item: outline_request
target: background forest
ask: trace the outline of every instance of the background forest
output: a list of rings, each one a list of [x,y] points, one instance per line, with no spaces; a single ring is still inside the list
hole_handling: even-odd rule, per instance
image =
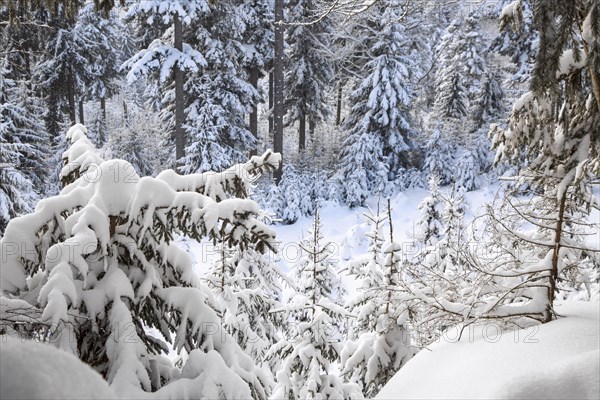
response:
[[[40,357],[60,359],[30,342],[48,342],[91,367],[81,379],[106,396],[156,398],[372,398],[417,354],[457,326],[461,335],[471,327],[491,322],[504,330],[524,329],[560,319],[556,304],[568,300],[599,302],[600,210],[597,196],[600,170],[600,5],[594,0],[403,1],[389,0],[239,0],[47,1],[8,1],[0,5],[0,240],[0,334],[3,340],[25,339]],[[59,385],[49,385],[50,395],[62,396]],[[70,394],[79,393],[71,383],[63,385]],[[73,367],[67,359],[59,370]]]

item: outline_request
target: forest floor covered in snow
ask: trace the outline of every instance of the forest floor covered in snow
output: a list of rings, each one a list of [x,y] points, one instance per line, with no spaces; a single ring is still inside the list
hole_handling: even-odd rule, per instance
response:
[[[359,207],[352,209],[334,202],[325,202],[321,204],[320,213],[322,227],[323,243],[330,243],[333,249],[333,253],[330,259],[342,265],[346,261],[367,251],[369,226],[363,214],[371,212],[376,213],[379,201],[380,212],[386,215],[387,199],[370,198],[367,202],[366,207]],[[417,224],[420,217],[417,205],[429,194],[426,189],[411,189],[399,193],[391,198],[392,216],[394,227],[394,240],[401,243],[410,243],[415,242],[413,238],[418,228]],[[275,258],[282,271],[287,272],[293,267],[294,262],[300,258],[300,241],[307,236],[314,219],[310,216],[299,217],[295,223],[287,225],[279,224],[274,226],[279,244],[279,251]],[[485,187],[465,194],[465,221],[471,221],[474,216],[482,215],[485,211],[484,207],[496,197],[497,187]],[[214,247],[207,241],[200,244],[190,240],[182,240],[182,246],[191,252],[198,272],[201,273],[203,267],[217,260],[220,255],[219,249]],[[447,193],[450,189],[446,187],[441,189],[442,193]],[[383,231],[388,232],[387,226]],[[390,240],[386,235],[385,239]]]
[[[490,323],[466,328],[459,341],[459,327],[452,327],[436,342],[422,350],[399,371],[378,395],[380,399],[482,398],[597,398],[600,393],[599,379],[600,373],[600,304],[597,300],[592,302],[578,301],[563,301],[557,309],[558,319],[548,324],[519,330],[502,330],[499,326]],[[2,354],[2,398],[18,397],[33,398],[40,394],[39,390],[52,397],[93,398],[107,398],[114,395],[100,376],[75,358],[44,345],[17,345],[11,338],[0,343]],[[374,197],[367,202],[368,208],[353,209],[334,203],[323,203],[320,213],[323,225],[324,241],[332,243],[335,259],[341,268],[345,261],[366,252],[368,244],[367,232],[369,228],[362,214],[369,211],[376,212],[378,200]],[[411,243],[419,216],[417,207],[428,192],[419,188],[394,195],[391,200],[395,240],[404,243]],[[282,271],[289,272],[300,255],[299,241],[307,235],[312,222],[312,217],[302,217],[295,224],[275,226],[280,246],[276,259]],[[209,264],[218,260],[219,251],[206,242],[200,243],[180,238],[179,243],[193,255],[196,272],[201,276]],[[496,197],[497,187],[488,187],[465,194],[465,222],[485,212],[484,207]],[[347,277],[341,280],[350,295],[354,292],[353,281]],[[37,383],[12,387],[4,382],[26,382]],[[174,361],[181,356],[171,350],[169,357]],[[385,212],[386,200],[380,199],[380,211]],[[599,218],[598,212],[594,212],[592,218]],[[72,372],[66,373],[53,373],[58,370]]]
[[[600,380],[599,303],[567,301],[557,306],[558,319],[549,323],[519,330],[501,332],[497,326],[490,323],[465,329],[462,339],[458,340],[458,329],[450,329],[450,333],[418,354],[388,382],[378,395],[377,399],[439,399],[443,398],[462,399],[567,399],[599,398],[600,393]]]

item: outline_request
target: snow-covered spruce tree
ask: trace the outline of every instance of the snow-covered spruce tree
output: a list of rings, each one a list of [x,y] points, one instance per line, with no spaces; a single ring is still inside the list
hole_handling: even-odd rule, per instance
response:
[[[171,240],[177,233],[195,239],[227,237],[227,244],[241,249],[254,248],[260,252],[274,245],[274,232],[257,219],[259,208],[253,201],[246,199],[252,180],[261,173],[273,170],[279,162],[279,156],[269,151],[223,172],[181,176],[172,170],[164,171],[156,177],[139,177],[129,162],[121,160],[104,161],[96,155],[82,125],[75,125],[67,134],[72,147],[64,154],[65,164],[62,173],[63,188],[60,195],[40,201],[35,212],[10,221],[0,245],[3,253],[0,284],[3,303],[27,303],[30,312],[40,310],[39,325],[48,330],[44,338],[64,350],[75,354],[103,375],[119,395],[131,397],[155,390],[158,397],[227,398],[267,398],[269,393],[268,380],[253,361],[221,327],[216,300],[207,286],[194,274],[190,257]],[[185,351],[190,355],[182,370],[166,367],[160,353],[168,351],[167,342],[179,352]],[[9,321],[8,332],[16,335],[21,329]],[[154,329],[160,333],[160,338],[149,333]]]
[[[44,185],[47,175],[46,159],[48,155],[50,138],[45,129],[42,121],[44,112],[43,100],[34,89],[32,82],[32,73],[31,68],[35,58],[34,54],[40,51],[41,40],[38,23],[43,24],[35,16],[28,13],[24,7],[20,6],[18,12],[21,24],[14,23],[3,26],[0,36],[3,52],[0,56],[0,78],[3,82],[0,96],[5,108],[3,112],[6,118],[10,119],[15,128],[11,133],[11,142],[26,144],[20,148],[22,155],[18,168],[31,180],[35,193],[42,197],[45,191]]]
[[[429,116],[430,120],[441,118],[441,129],[456,145],[469,150],[463,154],[479,154],[476,148],[481,147],[482,134],[488,130],[489,123],[504,117],[505,108],[502,101],[504,96],[500,83],[502,78],[500,72],[491,69],[491,56],[486,54],[489,38],[484,32],[479,22],[481,18],[476,14],[471,14],[463,22],[453,21],[447,29],[436,49],[438,54],[439,65],[436,69],[435,87],[437,95],[433,110],[434,114]],[[476,165],[474,170],[464,171],[458,162],[453,172],[465,172],[469,174],[477,174],[482,170],[487,170],[491,162],[485,157],[475,157]],[[477,187],[472,180],[464,179],[469,191]]]
[[[33,76],[37,89],[47,97],[47,106],[54,108],[53,113],[61,113],[66,112],[68,119],[73,126],[77,121],[77,107],[85,82],[89,82],[89,75],[90,71],[87,67],[88,61],[82,51],[83,44],[73,28],[75,23],[74,17],[68,17],[61,14],[54,17],[52,34],[46,45],[45,51],[35,67]],[[51,136],[59,136],[59,131],[50,131]],[[47,124],[51,125],[57,121],[47,120]]]
[[[387,179],[387,167],[383,160],[383,147],[381,138],[372,135],[365,130],[355,129],[344,141],[342,153],[342,159],[340,167],[340,176],[342,191],[342,197],[344,201],[348,206],[353,207],[363,205],[365,201],[373,192],[382,188]]]
[[[117,92],[117,80],[120,64],[124,61],[120,43],[128,40],[127,36],[128,32],[123,25],[120,18],[112,11],[103,15],[97,11],[94,2],[88,0],[80,10],[73,31],[79,42],[79,53],[87,60],[84,87],[80,89],[80,101],[88,101],[92,100],[100,102],[100,117],[98,127],[98,145],[102,146],[107,139],[106,135],[107,131],[106,100]]]
[[[112,129],[110,137],[103,149],[108,158],[116,158],[123,159],[131,163],[140,176],[150,175],[154,176],[161,172],[168,165],[172,165],[172,151],[168,148],[169,134],[165,128],[158,113],[152,111],[146,106],[142,104],[137,104],[133,101],[128,101],[127,114],[120,122],[117,127]]]
[[[479,164],[479,160],[475,158],[471,150],[465,149],[459,153],[456,161],[455,172],[455,183],[458,191],[471,191],[479,187],[479,172],[481,168]]]
[[[483,79],[487,74],[489,68],[484,55],[487,49],[485,50],[481,30],[478,22],[481,16],[471,13],[464,21],[461,28],[461,33],[456,44],[457,49],[460,57],[457,61],[462,63],[464,75],[460,77],[469,83],[468,88],[470,102],[473,103],[473,99],[481,92]]]
[[[464,216],[465,212],[464,205],[464,197],[460,194],[460,190],[455,190],[454,185],[451,191],[447,197],[443,198],[444,206],[442,213],[444,236],[439,245],[441,254],[440,260],[442,263],[438,266],[438,270],[443,272],[463,269],[461,257],[462,253],[462,249],[465,243],[465,235]]]
[[[129,71],[127,76],[128,84],[144,77],[148,82],[147,93],[154,104],[161,110],[165,125],[171,132],[175,147],[175,156],[178,166],[182,165],[180,159],[185,156],[186,134],[184,130],[185,114],[190,95],[184,84],[191,74],[198,71],[207,65],[205,58],[189,44],[192,21],[197,21],[202,13],[208,13],[210,9],[207,1],[171,0],[166,1],[152,0],[139,3],[132,3],[124,17],[125,21],[135,26],[142,45],[146,46],[124,63],[121,67]]]
[[[530,1],[524,1],[504,0],[497,3],[496,12],[494,18],[500,16],[500,33],[493,41],[490,49],[497,51],[502,55],[510,57],[514,67],[512,74],[511,80],[517,84],[525,82],[529,79],[533,66],[539,40],[539,33],[535,29],[532,22],[533,16],[532,5]]]
[[[351,206],[362,205],[366,197],[378,188],[377,174],[387,172],[386,179],[395,179],[400,168],[408,163],[407,152],[412,148],[411,141],[412,130],[408,110],[411,98],[407,84],[410,80],[411,61],[405,54],[405,50],[411,43],[406,27],[398,20],[402,10],[385,1],[376,2],[368,16],[373,36],[369,38],[370,52],[373,58],[364,66],[364,80],[358,80],[350,97],[352,108],[342,127],[347,136],[344,143],[340,168],[343,179],[346,183],[345,201]]]
[[[1,115],[0,116],[0,216],[0,237],[2,237],[5,229],[10,219],[16,216],[29,212],[31,207],[27,200],[28,195],[33,191],[31,181],[20,171],[16,167],[22,154],[18,151],[19,146],[12,143],[8,142],[8,131]]]
[[[505,96],[501,84],[501,78],[499,72],[488,70],[487,74],[482,79],[481,86],[472,96],[471,107],[472,111],[470,117],[471,131],[475,132],[482,128],[487,131],[491,122],[498,120],[498,116],[504,116],[506,111],[505,100]]]
[[[325,121],[329,114],[326,96],[327,88],[333,76],[332,62],[326,57],[330,46],[329,40],[333,22],[330,16],[326,15],[320,19],[316,0],[294,0],[288,6],[287,20],[290,24],[287,30],[287,39],[288,49],[286,61],[287,65],[285,79],[285,94],[286,122],[288,126],[298,122],[299,150],[304,150],[306,146],[306,133],[308,124],[309,137],[313,140],[314,130],[316,125]]]
[[[289,224],[296,222],[301,217],[305,215],[309,215],[309,211],[314,205],[314,200],[311,195],[310,190],[305,179],[305,174],[300,173],[298,169],[293,165],[289,163],[283,167],[283,173],[282,178],[279,184],[280,198],[276,217],[281,218],[284,223]]]
[[[418,209],[421,215],[418,222],[419,230],[417,234],[416,239],[425,246],[432,246],[439,242],[442,237],[443,232],[442,215],[440,210],[442,201],[440,197],[439,188],[441,182],[439,176],[434,174],[428,178],[429,195],[422,200],[418,205]]]
[[[449,173],[461,175],[459,179],[455,179],[462,189],[469,191],[478,187],[479,181],[473,178],[484,171],[488,171],[491,165],[491,159],[485,156],[490,145],[484,135],[488,131],[490,123],[504,117],[506,110],[503,104],[504,93],[501,88],[502,72],[491,67],[494,61],[486,52],[490,39],[479,23],[480,17],[476,14],[471,14],[462,22],[455,20],[449,25],[436,49],[438,54],[439,65],[436,69],[436,77],[435,84],[438,94],[429,120],[439,120],[439,128],[453,145],[461,156]],[[444,179],[444,183],[449,183]]]
[[[202,71],[192,75],[188,83],[194,99],[187,108],[186,129],[191,139],[187,148],[184,172],[200,172],[206,170],[221,170],[236,162],[246,158],[246,154],[256,146],[256,139],[249,131],[246,118],[260,98],[258,92],[247,80],[245,49],[254,45],[243,41],[247,38],[245,31],[247,27],[244,7],[234,2],[213,2],[210,15],[205,15],[207,21],[196,27],[195,37],[197,49],[205,56],[207,67]]]
[[[161,19],[165,25],[159,37],[125,63],[125,67],[129,69],[128,78],[130,82],[145,77],[159,84],[164,109],[163,116],[170,126],[176,126],[179,120],[186,135],[177,134],[183,142],[175,145],[185,147],[185,158],[180,154],[183,171],[191,173],[212,170],[223,170],[233,163],[245,157],[244,153],[254,147],[255,140],[246,126],[245,117],[259,99],[258,92],[246,79],[245,62],[249,44],[243,41],[249,37],[245,29],[252,24],[246,24],[245,7],[233,2],[186,1],[164,1],[154,0],[131,5],[127,18],[137,20],[142,28],[155,19]],[[169,29],[171,24],[182,29]],[[180,49],[174,44],[179,41]]]
[[[423,148],[426,153],[423,167],[428,174],[438,176],[441,184],[445,185],[450,183],[454,176],[455,162],[454,158],[456,149],[452,142],[440,130],[439,126],[436,126],[429,136]]]
[[[225,328],[232,336],[246,353],[250,355],[259,365],[263,364],[265,355],[268,349],[278,341],[283,324],[282,314],[269,312],[281,306],[283,283],[283,275],[276,264],[266,255],[260,253],[250,248],[242,250],[233,248],[226,244],[228,238],[222,238],[217,248],[220,254],[218,260],[211,265],[206,274],[206,278],[222,311],[221,317]]]
[[[288,304],[277,310],[292,318],[283,339],[273,346],[268,354],[270,358],[279,357],[282,361],[280,368],[276,375],[276,383],[272,395],[272,399],[300,399],[330,398],[345,399],[361,395],[355,385],[343,383],[331,367],[338,361],[339,351],[337,340],[343,321],[348,315],[344,308],[336,303],[336,293],[341,289],[334,270],[330,243],[323,245],[319,213],[318,208],[315,212],[314,221],[310,238],[302,241],[300,247],[303,255],[295,267],[296,281],[296,289]]]
[[[531,92],[527,93],[514,105],[506,130],[493,125],[491,132],[497,153],[496,160],[509,159],[516,160],[524,156],[528,163],[527,168],[522,168],[519,181],[531,185],[536,194],[525,210],[518,201],[507,199],[510,208],[535,226],[533,234],[525,235],[519,226],[502,225],[505,216],[491,212],[491,219],[501,224],[496,230],[518,240],[518,244],[535,249],[533,266],[523,262],[500,242],[502,255],[508,258],[509,271],[526,283],[508,290],[509,295],[529,299],[521,309],[543,322],[547,322],[554,318],[553,304],[559,280],[571,260],[582,259],[582,251],[596,255],[598,249],[589,249],[578,243],[577,229],[584,229],[591,205],[599,201],[591,194],[590,182],[600,171],[600,8],[597,2],[581,0],[567,3],[534,1],[532,3],[534,27],[540,31],[540,41],[531,81]],[[503,13],[503,22],[508,23],[520,17],[519,3],[511,5],[511,12]]]
[[[401,244],[393,240],[393,231],[390,216],[391,208],[388,200],[388,212],[387,219],[390,229],[390,240],[384,244],[382,226],[386,219],[378,211],[376,215],[367,216],[371,225],[371,231],[369,237],[369,255],[362,261],[350,263],[348,271],[363,280],[358,296],[346,303],[356,318],[354,338],[345,344],[341,357],[343,367],[342,374],[349,377],[350,381],[358,383],[365,398],[373,398],[389,380],[414,354],[407,322],[408,318],[407,304],[398,293],[401,261]]]
[[[453,62],[440,71],[436,80],[438,88],[438,95],[434,107],[435,110],[444,122],[444,129],[455,131],[456,127],[459,126],[461,120],[466,117],[469,105],[467,89],[462,82],[462,72],[460,66]]]
[[[0,61],[0,163],[1,167],[0,178],[0,237],[4,232],[8,221],[13,217],[31,211],[33,207],[43,192],[43,180],[45,176],[45,157],[44,140],[47,139],[37,118],[40,116],[33,104],[28,104],[27,88],[17,86],[16,82],[9,77],[10,71],[6,64],[7,59],[3,57]]]

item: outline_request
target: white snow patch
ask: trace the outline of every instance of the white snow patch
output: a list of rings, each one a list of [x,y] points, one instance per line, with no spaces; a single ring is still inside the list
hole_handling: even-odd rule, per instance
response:
[[[574,51],[571,49],[569,49],[564,51],[559,61],[559,69],[556,73],[557,78],[571,73],[584,67],[586,63],[586,58],[584,53],[580,51],[580,60],[576,62]]]
[[[547,324],[520,330],[500,332],[498,326],[487,324],[470,331],[466,328],[461,341],[456,341],[458,330],[445,336],[446,340],[442,340],[421,351],[397,373],[378,395],[378,399],[435,399],[540,398],[551,399],[600,398],[600,364],[599,302],[565,302],[557,307],[560,318]]]
[[[0,336],[0,391],[0,398],[5,399],[115,399],[116,397],[101,375],[72,355],[46,344],[22,341],[4,336]]]

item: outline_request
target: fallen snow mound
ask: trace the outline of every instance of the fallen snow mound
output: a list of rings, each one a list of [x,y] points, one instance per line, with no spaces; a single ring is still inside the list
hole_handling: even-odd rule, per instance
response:
[[[0,399],[112,399],[116,398],[106,382],[98,373],[71,354],[58,350],[50,345],[24,341],[0,336]]]
[[[448,342],[457,337],[456,332],[450,334],[443,340],[423,350],[403,367],[378,394],[377,399],[440,399],[444,398],[463,399],[524,399],[528,398],[561,399],[600,399],[600,353],[599,316],[600,304],[596,302],[566,302],[556,308],[561,318],[550,323],[526,329],[498,334],[499,330],[491,324],[470,332],[466,330],[460,341]]]

